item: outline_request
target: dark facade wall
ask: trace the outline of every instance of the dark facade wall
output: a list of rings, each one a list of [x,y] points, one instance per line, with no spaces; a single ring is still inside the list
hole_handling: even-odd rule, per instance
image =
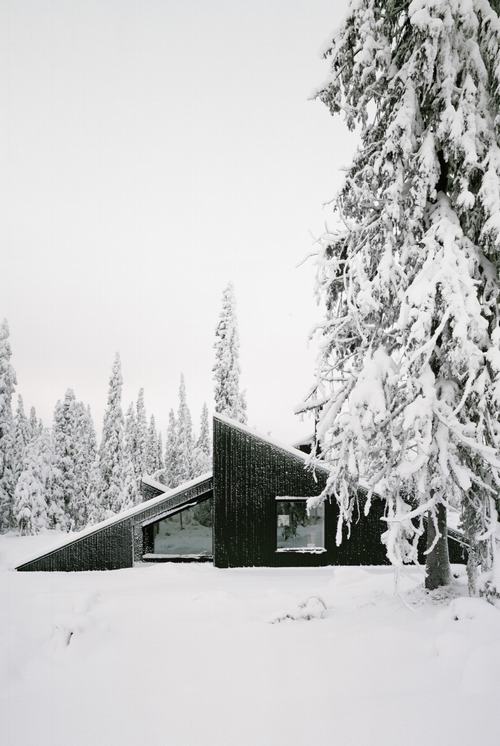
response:
[[[108,570],[129,567],[133,566],[132,525],[131,519],[127,519],[98,530],[21,566],[16,569],[23,571],[67,571]]]
[[[305,468],[304,459],[261,438],[215,417],[214,422],[214,562],[217,567],[260,566],[309,566],[333,564],[379,564],[387,562],[380,540],[382,505],[374,501],[370,515],[352,527],[351,540],[344,540],[340,547],[336,546],[338,510],[336,503],[325,502],[325,553],[276,552],[276,496],[307,497],[320,494],[326,484],[327,472],[323,469],[317,469],[315,475]]]

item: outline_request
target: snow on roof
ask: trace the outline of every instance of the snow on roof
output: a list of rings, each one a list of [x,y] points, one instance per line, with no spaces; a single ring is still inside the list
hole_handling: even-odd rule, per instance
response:
[[[304,445],[311,445],[314,440],[314,433],[310,433],[307,437],[304,437],[298,440],[297,440],[292,444],[294,448],[299,448],[299,446]]]
[[[142,474],[141,479],[142,483],[165,492],[169,489],[166,485],[146,474]]]
[[[212,471],[209,471],[191,480],[171,489],[167,488],[159,482],[155,482],[152,486],[160,486],[165,492],[148,500],[142,502],[134,506],[96,524],[87,527],[81,531],[68,535],[64,540],[60,540],[55,544],[50,546],[45,550],[25,559],[16,566],[19,567],[49,554],[95,533],[107,527],[127,519],[165,501],[165,500],[178,494],[207,480],[212,478]],[[146,477],[148,485],[152,480],[148,477]]]
[[[258,438],[291,455],[304,462],[309,462],[311,467],[325,471],[330,473],[330,470],[326,464],[318,460],[310,460],[310,455],[301,451],[294,447],[283,443],[267,435],[263,435],[250,427],[219,413],[215,413],[214,418],[230,426],[250,435]]]

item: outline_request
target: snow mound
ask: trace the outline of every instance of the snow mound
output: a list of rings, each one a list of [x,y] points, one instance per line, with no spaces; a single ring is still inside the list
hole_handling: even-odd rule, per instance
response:
[[[291,612],[285,613],[274,618],[271,623],[279,623],[285,621],[295,621],[302,620],[309,621],[313,619],[323,619],[327,614],[327,606],[321,597],[317,596],[311,596],[305,600],[300,602],[295,610]]]

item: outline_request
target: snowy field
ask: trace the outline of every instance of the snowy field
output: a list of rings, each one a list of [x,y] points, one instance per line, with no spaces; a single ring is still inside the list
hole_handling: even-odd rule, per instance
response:
[[[500,611],[482,602],[466,598],[463,574],[448,598],[427,598],[421,589],[422,572],[409,569],[400,580],[401,596],[395,596],[392,571],[387,568],[251,569],[218,570],[209,565],[146,565],[127,570],[87,573],[13,573],[9,567],[54,540],[49,536],[20,538],[0,537],[1,628],[0,739],[2,746],[299,746],[330,743],[336,746],[497,746],[500,742]],[[289,615],[308,619],[272,621]]]

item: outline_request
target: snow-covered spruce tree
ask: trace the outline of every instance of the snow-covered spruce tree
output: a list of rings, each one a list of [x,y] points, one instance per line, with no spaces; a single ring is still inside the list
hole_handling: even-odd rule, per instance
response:
[[[77,446],[75,440],[77,412],[75,395],[73,389],[68,389],[63,400],[57,402],[54,413],[53,434],[54,454],[52,488],[52,497],[54,504],[57,504],[64,515],[63,523],[58,528],[69,531],[75,529],[75,507],[74,503],[78,488]]]
[[[157,445],[157,460],[158,468],[157,477],[160,481],[164,482],[164,473],[165,467],[163,451],[163,440],[161,431],[158,432]]]
[[[11,349],[9,339],[9,325],[5,319],[0,325],[0,530],[8,530],[13,524],[13,516],[12,512],[15,486],[12,461],[13,436],[12,396],[17,382],[15,373],[11,363]]]
[[[49,517],[47,511],[48,506],[47,498],[50,494],[51,464],[51,449],[48,445],[49,433],[40,433],[36,438],[29,441],[25,447],[21,472],[16,485],[14,496],[14,518],[20,534],[36,534],[49,526]]]
[[[471,593],[484,590],[491,581],[499,476],[500,333],[499,322],[500,216],[500,25],[497,13],[487,0],[419,0],[407,1],[357,0],[323,56],[331,61],[331,73],[317,95],[333,114],[344,113],[349,129],[359,128],[361,141],[336,203],[339,227],[321,239],[318,294],[326,306],[316,396],[309,406],[321,408],[317,430],[324,458],[334,467],[324,496],[335,496],[340,508],[339,533],[353,518],[357,485],[362,481],[381,493],[386,502],[387,530],[383,537],[390,560],[396,565],[417,560],[417,541],[427,524],[427,588],[434,588],[450,581],[446,536],[447,505],[461,509],[463,526],[469,545],[469,583]]]
[[[18,395],[18,401],[13,423],[14,436],[13,439],[12,466],[14,477],[14,484],[17,484],[20,475],[24,468],[24,458],[25,450],[32,437],[30,425],[25,413],[22,395]]]
[[[99,451],[99,460],[101,476],[101,490],[100,501],[103,511],[107,515],[119,512],[123,505],[124,469],[123,449],[124,421],[121,403],[122,389],[122,379],[120,358],[118,353],[115,358],[109,383],[107,404],[104,417],[103,430]]]
[[[146,467],[146,473],[150,475],[155,475],[158,471],[160,467],[158,460],[158,437],[156,429],[156,425],[153,413],[150,417],[150,421],[147,438]]]
[[[124,445],[125,479],[126,485],[125,490],[127,495],[126,501],[135,504],[139,501],[140,477],[137,478],[136,467],[137,419],[134,405],[131,402],[125,416]],[[132,483],[131,474],[133,470],[134,479]]]
[[[103,498],[104,491],[103,490],[99,456],[97,456],[92,465],[90,471],[88,484],[85,491],[86,499],[87,525],[94,525],[105,519],[109,514],[104,507]]]
[[[192,429],[192,420],[189,408],[187,404],[185,381],[182,373],[179,390],[179,404],[177,418],[177,434],[178,454],[177,473],[176,478],[177,484],[181,484],[193,478],[193,455],[194,441]]]
[[[142,476],[147,470],[147,438],[148,434],[147,427],[147,419],[144,398],[144,390],[142,387],[138,394],[136,409],[136,435],[135,458],[135,466],[137,479],[139,483]]]
[[[169,413],[169,420],[167,432],[165,455],[165,461],[164,480],[166,485],[171,488],[176,487],[179,483],[178,479],[179,447],[177,421],[173,408]]]
[[[193,463],[193,476],[198,476],[205,473],[211,469],[212,460],[211,455],[211,445],[208,410],[206,403],[204,403],[201,416],[200,427],[200,433],[194,450]]]
[[[239,338],[235,305],[234,287],[230,282],[223,292],[221,311],[215,334],[215,363],[213,369],[215,385],[215,411],[243,423],[247,421],[245,395],[240,389]]]
[[[30,428],[31,438],[35,438],[41,433],[43,428],[43,424],[41,420],[37,416],[35,407],[31,406],[30,410],[29,423]]]
[[[75,454],[75,491],[70,508],[70,514],[76,529],[81,529],[89,523],[88,502],[87,492],[90,479],[91,470],[97,455],[97,449],[96,436],[90,408],[78,400],[75,404],[75,429],[73,435]]]

